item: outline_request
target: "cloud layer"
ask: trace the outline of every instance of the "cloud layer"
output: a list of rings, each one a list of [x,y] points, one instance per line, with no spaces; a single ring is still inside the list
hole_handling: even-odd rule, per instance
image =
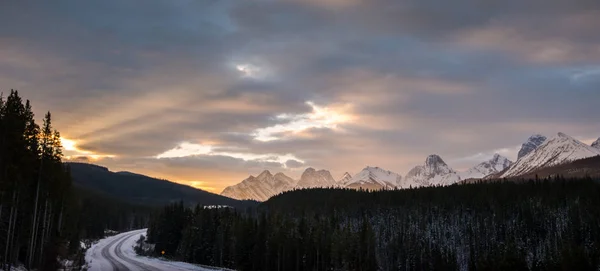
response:
[[[600,137],[600,35],[596,34],[600,19],[600,2],[593,0],[546,0],[489,2],[461,0],[448,4],[438,0],[364,0],[128,1],[107,0],[91,4],[73,0],[33,4],[10,0],[0,3],[0,24],[9,26],[0,28],[0,86],[4,92],[14,87],[31,99],[38,114],[51,109],[61,134],[74,142],[69,155],[100,155],[97,162],[118,170],[135,171],[219,190],[265,168],[297,176],[304,166],[331,169],[335,175],[358,171],[366,165],[377,165],[403,174],[435,152],[457,169],[469,167],[497,151],[507,155],[531,134],[563,132],[586,139]]]

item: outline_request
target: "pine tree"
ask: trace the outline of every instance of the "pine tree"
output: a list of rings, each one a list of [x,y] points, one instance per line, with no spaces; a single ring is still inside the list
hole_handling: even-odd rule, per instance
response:
[[[61,149],[58,132],[52,130],[50,123],[50,113],[46,117],[46,124],[43,130],[36,124],[30,100],[23,102],[17,91],[12,89],[6,100],[0,94],[0,227],[1,231],[0,246],[3,250],[0,254],[3,269],[8,269],[18,261],[24,262],[30,269],[36,267],[44,270],[51,269],[56,263],[57,246],[61,245],[61,239],[56,233],[57,224],[62,226],[64,222],[64,210],[57,211],[57,206],[64,207],[70,190],[70,172],[66,171],[62,163]],[[71,226],[69,235],[76,230]],[[70,218],[75,217],[74,213],[68,213]]]

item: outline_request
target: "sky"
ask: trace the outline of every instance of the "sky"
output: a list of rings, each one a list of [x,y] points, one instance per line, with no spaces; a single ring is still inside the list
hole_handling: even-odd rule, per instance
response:
[[[55,127],[61,132],[67,158],[106,166],[115,171],[130,171],[167,179],[215,192],[266,169],[298,178],[305,168],[329,169],[337,179],[346,171],[353,174],[368,166],[378,166],[404,175],[414,166],[423,164],[427,155],[438,154],[455,170],[464,170],[499,153],[515,161],[518,148],[530,135],[540,133],[550,137],[560,131],[590,143],[600,135],[600,2],[596,0],[516,0],[496,1],[458,0],[450,2],[439,0],[168,0],[41,1],[5,0],[0,2],[0,91],[19,90],[22,96],[31,100],[39,120],[47,110],[53,113]]]

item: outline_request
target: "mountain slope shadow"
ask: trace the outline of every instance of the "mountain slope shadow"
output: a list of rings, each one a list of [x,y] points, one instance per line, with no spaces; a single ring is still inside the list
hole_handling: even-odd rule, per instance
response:
[[[242,208],[255,205],[257,203],[250,201],[240,201],[184,185],[129,172],[112,172],[104,167],[90,164],[78,163],[66,163],[71,167],[71,171],[73,179],[73,184],[80,187],[109,195],[113,197],[138,204],[153,205],[163,205],[178,201],[182,201],[189,205],[225,205],[238,208]]]

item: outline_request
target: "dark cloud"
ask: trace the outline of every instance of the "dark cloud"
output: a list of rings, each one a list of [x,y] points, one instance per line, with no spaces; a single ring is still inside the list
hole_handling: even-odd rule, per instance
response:
[[[336,176],[346,171],[354,172],[369,164],[404,173],[430,153],[437,153],[458,169],[469,166],[468,157],[518,145],[532,133],[552,134],[561,131],[583,138],[598,138],[600,87],[600,2],[593,0],[488,1],[460,0],[449,3],[437,0],[374,0],[124,1],[111,0],[92,3],[62,0],[48,3],[8,0],[0,4],[0,25],[9,26],[0,28],[0,88],[5,91],[15,87],[32,100],[38,115],[50,109],[56,118],[55,124],[65,137],[77,140],[79,149],[117,156],[98,161],[112,167],[185,181],[201,181],[220,188],[266,168],[295,175],[304,165],[331,169]],[[253,134],[257,129],[291,124],[290,118],[276,118],[281,114],[299,117],[312,112],[307,100],[324,107],[348,105],[354,118],[336,129],[313,127],[298,133],[286,130],[273,133],[282,140],[258,141]],[[284,164],[213,155],[157,160],[152,157],[174,148],[182,142],[211,145],[218,152],[270,155],[292,155],[297,158]],[[250,66],[251,73],[237,69]]]
[[[70,161],[76,162],[80,162],[87,163],[92,161],[89,157],[83,156],[78,156],[71,159],[67,159]]]

